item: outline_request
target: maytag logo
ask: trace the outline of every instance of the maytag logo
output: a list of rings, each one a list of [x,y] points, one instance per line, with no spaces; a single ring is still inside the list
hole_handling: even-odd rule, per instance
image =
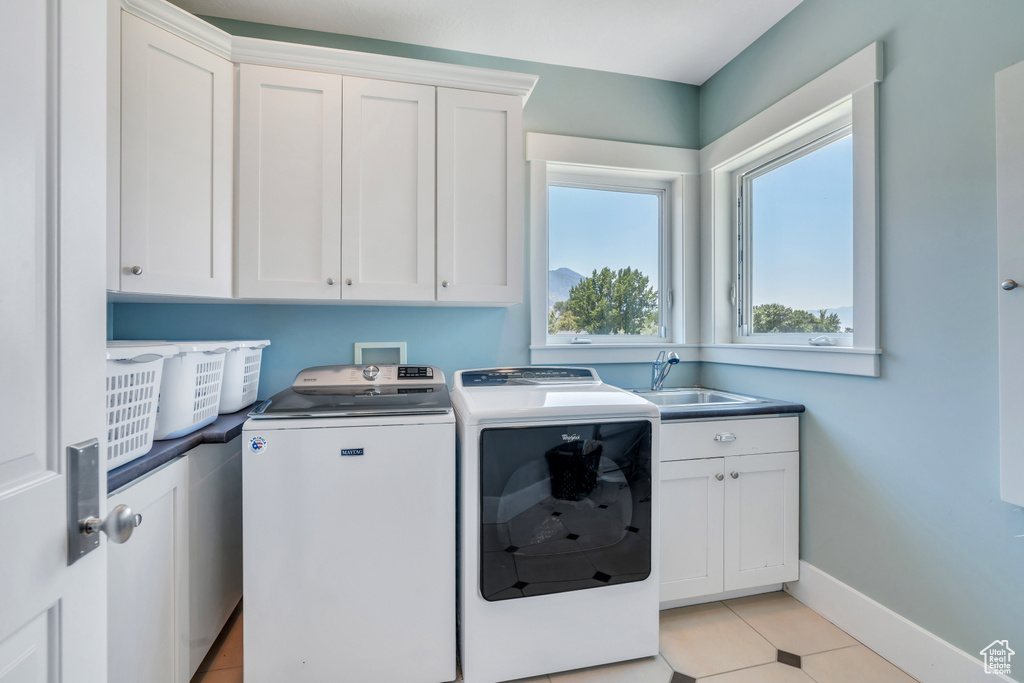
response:
[[[562,434],[562,438],[564,442],[568,442],[579,441],[581,438],[579,434]]]
[[[316,382],[318,378],[312,377],[306,377],[308,378],[303,378],[302,382]]]
[[[352,448],[350,449],[341,449],[340,454],[343,456],[360,456],[364,455],[364,448]]]

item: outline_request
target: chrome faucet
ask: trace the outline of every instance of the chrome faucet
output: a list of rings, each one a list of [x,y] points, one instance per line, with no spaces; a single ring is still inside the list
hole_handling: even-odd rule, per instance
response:
[[[673,352],[669,353],[666,360],[666,353],[663,349],[652,363],[651,390],[654,391],[661,390],[664,382],[668,375],[672,366],[678,363],[680,359],[677,353]]]

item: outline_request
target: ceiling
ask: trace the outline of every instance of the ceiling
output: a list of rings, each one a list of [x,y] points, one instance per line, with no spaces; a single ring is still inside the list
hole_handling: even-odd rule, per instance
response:
[[[502,57],[635,75],[700,85],[799,4],[800,0],[309,0],[171,0],[176,4],[195,14],[336,33]]]

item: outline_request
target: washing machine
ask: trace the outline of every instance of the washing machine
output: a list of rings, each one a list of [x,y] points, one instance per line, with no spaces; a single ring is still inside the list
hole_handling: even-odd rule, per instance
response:
[[[456,415],[459,450],[459,642],[464,683],[491,683],[655,655],[658,651],[658,452],[660,415],[656,406],[634,394],[603,383],[590,368],[526,367],[458,371],[453,377],[452,400]]]
[[[243,427],[243,569],[245,609],[244,662],[247,683],[354,681],[362,683],[439,683],[456,677],[455,593],[456,587],[455,424],[444,374],[437,367],[400,365],[314,367],[300,372],[293,385],[257,407]]]

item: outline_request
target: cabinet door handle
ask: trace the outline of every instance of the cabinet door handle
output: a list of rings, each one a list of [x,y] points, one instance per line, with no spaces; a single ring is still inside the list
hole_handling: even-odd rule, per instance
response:
[[[346,278],[345,283],[347,286],[351,286],[353,284],[353,280],[350,278]]]
[[[333,286],[335,284],[335,280],[336,279],[328,277],[330,278],[327,278],[326,282],[329,286]]]
[[[137,265],[132,267],[131,266],[130,272],[134,275],[141,275],[143,272],[143,268]]]
[[[717,442],[731,442],[736,440],[735,434],[728,432],[723,432],[715,435],[714,440]]]
[[[724,479],[724,474],[722,473],[716,473],[715,476],[716,480],[721,481]]]
[[[740,476],[739,472],[735,471],[734,471],[730,473],[730,476],[734,479],[738,479],[739,475]]]

